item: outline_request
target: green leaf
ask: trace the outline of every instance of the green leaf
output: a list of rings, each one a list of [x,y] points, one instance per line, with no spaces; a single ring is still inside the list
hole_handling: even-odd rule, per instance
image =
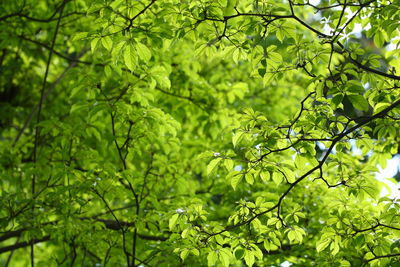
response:
[[[96,47],[98,42],[100,39],[101,38],[96,38],[98,37],[94,38],[91,42],[91,52],[94,53]]]
[[[208,164],[207,169],[207,175],[209,175],[214,171],[216,167],[222,159],[223,158],[218,158],[214,159]]]
[[[275,78],[275,73],[271,73],[267,72],[264,75],[263,80],[263,84],[264,86],[268,86]]]
[[[332,103],[334,108],[336,108],[341,102],[342,104],[342,101],[344,97],[344,95],[340,94],[336,94],[332,99]]]
[[[339,243],[337,242],[331,242],[330,251],[331,249],[331,254],[334,255],[335,255],[339,252],[340,248]]]
[[[112,39],[108,36],[106,36],[102,38],[101,41],[103,46],[109,51],[111,51],[113,42],[112,43]]]
[[[237,0],[229,0],[225,1],[227,2],[225,7],[223,11],[223,15],[226,16],[234,15],[235,13],[235,9],[234,9],[236,5]]]
[[[261,230],[262,226],[261,222],[257,218],[255,219],[251,222],[251,224],[254,228],[257,232],[258,231]]]
[[[227,251],[223,249],[222,248],[219,252],[219,258],[223,265],[224,266],[229,266],[230,262],[230,259],[231,257],[229,253],[227,253]]]
[[[169,229],[172,230],[176,224],[177,221],[179,217],[179,214],[174,214],[169,220]]]
[[[276,36],[278,40],[282,43],[285,36],[285,34],[284,30],[283,30],[280,28],[278,28],[276,32]]]
[[[330,239],[327,239],[320,241],[317,243],[317,247],[316,248],[317,252],[320,252],[327,248],[331,241]]]
[[[265,249],[266,249],[267,253],[268,252],[272,250],[271,244],[268,240],[264,240],[263,244]]]
[[[233,169],[234,163],[232,159],[224,159],[224,164],[227,170],[227,171],[231,171]]]
[[[275,183],[277,185],[281,184],[283,180],[283,175],[279,172],[274,172],[272,175],[272,179]]]
[[[290,184],[291,183],[292,183],[296,181],[296,178],[294,172],[289,169],[285,168],[286,169],[283,169],[284,174],[285,174],[286,178]]]
[[[275,225],[278,221],[279,223],[279,218],[275,217],[268,219],[267,224],[268,225]]]
[[[379,30],[375,33],[374,38],[374,43],[375,43],[377,47],[383,47],[383,46],[385,42],[385,35],[382,30]]]
[[[204,159],[205,158],[209,158],[213,156],[215,152],[209,151],[205,151],[197,155],[196,160]]]
[[[110,3],[110,7],[114,8],[112,9],[116,9],[125,2],[123,1],[125,0],[114,0],[114,1]]]
[[[181,234],[182,238],[184,238],[188,237],[188,236],[190,229],[191,228],[187,228],[183,230]]]
[[[231,186],[232,186],[235,191],[237,186],[241,180],[243,175],[239,173],[238,173],[232,177],[231,180]]]
[[[183,249],[180,254],[181,259],[184,261],[188,255],[189,254],[189,250],[187,249]]]
[[[112,70],[110,66],[108,65],[107,64],[104,68],[104,71],[107,77],[110,77],[112,74]]]
[[[120,57],[122,53],[122,49],[126,46],[126,42],[125,41],[121,41],[123,42],[120,42],[113,46],[113,48],[111,54],[113,58],[120,58]]]
[[[266,171],[262,171],[261,173],[260,171],[260,178],[261,178],[263,182],[265,182],[269,181],[270,177],[270,173]]]
[[[347,91],[353,94],[362,94],[365,90],[361,84],[356,82],[349,81],[349,85],[351,85],[346,88]]]
[[[289,241],[292,242],[296,240],[296,238],[295,231],[289,231],[288,234]]]
[[[364,259],[368,260],[372,260],[371,259],[375,258],[375,257],[372,252],[368,252],[364,255]]]
[[[302,242],[303,238],[302,234],[300,233],[302,232],[300,232],[295,229],[296,230],[292,230],[288,232],[288,237],[290,241],[290,242],[294,242],[296,241],[300,243]]]
[[[151,73],[152,77],[154,77],[157,82],[162,89],[170,89],[171,85],[171,83],[169,79],[168,74],[166,70],[163,66],[156,66],[152,68]]]
[[[239,61],[242,57],[242,52],[240,48],[238,48],[234,50],[232,54],[233,61],[234,61],[237,65]]]
[[[340,266],[345,267],[351,267],[351,263],[349,261],[345,260],[341,260],[340,265]]]
[[[256,257],[260,260],[264,259],[263,258],[263,253],[257,245],[253,244],[252,245],[251,244],[252,250],[255,256]]]
[[[243,137],[244,133],[245,132],[238,131],[240,132],[235,133],[232,138],[232,143],[235,148],[237,145]]]
[[[364,111],[368,111],[369,109],[369,105],[367,101],[363,96],[359,95],[348,95],[348,97],[353,106],[358,109]]]
[[[255,260],[254,253],[252,251],[248,250],[246,250],[244,256],[244,260],[245,258],[246,265],[251,267],[255,262]]]
[[[70,111],[71,114],[80,112],[81,111],[87,108],[87,104],[81,103],[76,103],[72,105]]]
[[[243,258],[245,251],[244,249],[240,248],[238,249],[236,249],[234,253],[235,257],[235,258],[239,260],[239,259]]]
[[[101,256],[105,251],[110,265],[129,265],[123,255],[132,249],[132,232],[142,238],[136,247],[137,264],[156,266],[279,266],[284,260],[302,266],[396,265],[396,257],[384,257],[400,252],[399,219],[400,208],[395,198],[397,178],[376,179],[376,174],[391,163],[399,152],[400,115],[399,92],[400,60],[399,1],[375,1],[358,12],[367,1],[347,1],[345,13],[334,7],[339,1],[317,0],[320,13],[308,5],[308,0],[293,1],[295,10],[300,19],[290,18],[290,6],[287,0],[153,1],[99,0],[67,1],[48,68],[46,64],[62,1],[1,0],[0,17],[0,230],[3,237],[15,230],[24,230],[18,243],[50,236],[54,242],[42,246],[34,258],[40,266],[54,266],[53,255],[70,263],[71,245],[82,248],[75,251],[77,263],[85,258],[85,250]],[[340,38],[342,45],[323,35],[319,37],[308,24],[324,33],[328,26],[343,32]],[[9,266],[25,266],[29,259],[29,254],[17,251],[18,257],[11,257]],[[362,34],[359,38],[351,32],[361,24]],[[1,245],[12,251],[12,239]],[[42,113],[37,113],[42,91]],[[0,262],[5,262],[8,255],[0,255]]]
[[[134,49],[131,45],[127,45],[125,48],[124,53],[124,61],[126,66],[127,66],[129,70],[134,71],[135,67],[136,67],[136,63],[137,61]]]
[[[136,47],[139,57],[140,58],[144,61],[146,62],[150,61],[151,57],[151,52],[148,47],[143,44],[139,43],[136,46]]]
[[[379,103],[375,105],[374,110],[374,114],[378,113],[382,111],[391,105],[388,103]]]
[[[196,256],[199,256],[200,254],[199,250],[195,248],[194,248],[190,250],[191,253]]]
[[[77,86],[73,88],[70,95],[70,98],[73,98],[83,91],[83,88],[79,86]]]
[[[88,36],[88,32],[79,32],[77,33],[73,36],[72,41],[76,41],[81,40],[87,37]]]
[[[213,266],[216,262],[218,259],[218,253],[214,250],[210,252],[207,257],[208,265],[209,266]]]
[[[246,182],[252,185],[254,182],[254,178],[252,174],[251,173],[247,173],[246,172],[245,177]]]

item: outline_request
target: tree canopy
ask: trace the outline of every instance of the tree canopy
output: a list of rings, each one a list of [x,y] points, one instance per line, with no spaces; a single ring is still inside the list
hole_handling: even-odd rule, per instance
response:
[[[382,195],[383,182],[376,179],[377,170],[400,151],[400,49],[400,0],[197,0],[193,1],[181,0],[1,0],[0,12],[0,266],[279,266],[283,263],[294,266],[400,266],[400,201],[394,197]]]

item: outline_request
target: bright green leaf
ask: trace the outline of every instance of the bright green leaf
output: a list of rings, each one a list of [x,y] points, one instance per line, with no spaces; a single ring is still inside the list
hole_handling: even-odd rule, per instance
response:
[[[215,159],[214,159],[208,164],[207,169],[207,175],[209,175],[214,171],[216,167],[220,162],[223,159],[221,158],[217,158]]]
[[[141,43],[137,43],[136,46],[137,51],[139,56],[142,60],[146,62],[150,61],[151,56],[151,52],[148,47]]]
[[[111,51],[113,42],[112,43],[112,39],[108,36],[104,36],[106,37],[101,38],[102,45],[109,51]]]

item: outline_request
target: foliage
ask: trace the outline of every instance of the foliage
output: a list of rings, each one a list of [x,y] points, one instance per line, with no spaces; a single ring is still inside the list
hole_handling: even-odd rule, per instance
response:
[[[285,261],[297,266],[397,266],[400,256],[400,202],[394,198],[381,197],[382,182],[375,179],[378,164],[384,168],[387,160],[398,153],[400,131],[399,54],[400,0],[375,0],[322,1],[278,0],[195,0],[136,1],[116,0],[2,0],[0,7],[0,177],[0,243],[0,265],[5,266],[154,266],[278,266]]]

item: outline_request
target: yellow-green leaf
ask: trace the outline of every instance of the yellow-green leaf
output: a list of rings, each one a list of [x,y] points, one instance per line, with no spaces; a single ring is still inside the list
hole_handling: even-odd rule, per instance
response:
[[[83,39],[87,37],[88,33],[89,32],[79,32],[77,33],[73,36],[72,41],[82,40]]]
[[[374,114],[378,113],[390,106],[390,104],[388,103],[379,103],[375,105],[374,110]]]
[[[218,258],[218,255],[216,251],[214,250],[210,252],[207,257],[208,266],[213,266],[216,262]]]
[[[252,185],[254,182],[254,178],[252,174],[251,173],[247,173],[246,172],[245,177],[246,182]]]
[[[275,183],[275,184],[279,185],[282,181],[283,179],[283,175],[279,172],[274,172],[272,175],[272,179]]]
[[[171,85],[171,81],[169,79],[168,74],[166,70],[163,66],[154,66],[156,67],[152,68],[151,73],[152,77],[156,80],[159,86],[164,89],[170,89]]]
[[[233,168],[234,163],[232,159],[225,159],[224,162],[225,168],[226,166],[227,171],[231,171]]]
[[[222,159],[223,158],[218,158],[214,159],[208,164],[207,169],[207,175],[210,175],[215,169],[218,164]]]
[[[231,178],[231,186],[232,186],[235,191],[238,184],[242,178],[242,174],[239,173],[235,175]]]
[[[176,224],[177,221],[179,217],[179,214],[174,214],[169,220],[169,229],[172,230]]]
[[[236,146],[240,141],[242,138],[244,134],[244,132],[240,131],[236,133],[235,133],[232,138],[232,142],[234,147],[236,147]]]
[[[332,241],[329,239],[325,239],[325,240],[318,242],[317,245],[316,250],[317,248],[317,252],[321,252],[322,251],[326,248],[327,248],[329,244]]]
[[[252,251],[246,250],[245,253],[244,258],[247,265],[247,266],[251,266],[250,267],[254,264],[255,260],[254,253]]]
[[[112,43],[112,39],[108,36],[106,36],[102,38],[101,41],[103,46],[109,51],[111,51],[113,42]]]
[[[296,178],[294,172],[289,169],[283,169],[283,171],[289,183],[291,183],[295,182]]]
[[[128,68],[129,70],[133,71],[136,65],[136,57],[134,49],[131,45],[129,45],[125,47],[124,56],[124,60],[125,64]]]
[[[222,249],[222,250],[219,251],[219,258],[223,265],[224,266],[229,266],[230,260],[230,256],[226,251]]]
[[[101,38],[96,38],[98,37],[94,38],[91,42],[91,50],[92,54],[94,52],[98,42],[100,39]]]
[[[268,171],[264,171],[260,173],[260,177],[263,182],[265,182],[269,181],[270,177],[270,173]]]
[[[197,256],[201,255],[200,254],[200,253],[198,249],[194,248],[193,249],[192,248],[190,252],[194,255]]]
[[[136,46],[137,51],[139,56],[143,61],[148,62],[151,58],[151,52],[148,47],[143,44],[139,43]]]
[[[383,30],[379,30],[375,33],[374,38],[374,43],[375,43],[377,47],[382,47],[384,45],[385,41],[385,36],[383,32],[381,31]]]

